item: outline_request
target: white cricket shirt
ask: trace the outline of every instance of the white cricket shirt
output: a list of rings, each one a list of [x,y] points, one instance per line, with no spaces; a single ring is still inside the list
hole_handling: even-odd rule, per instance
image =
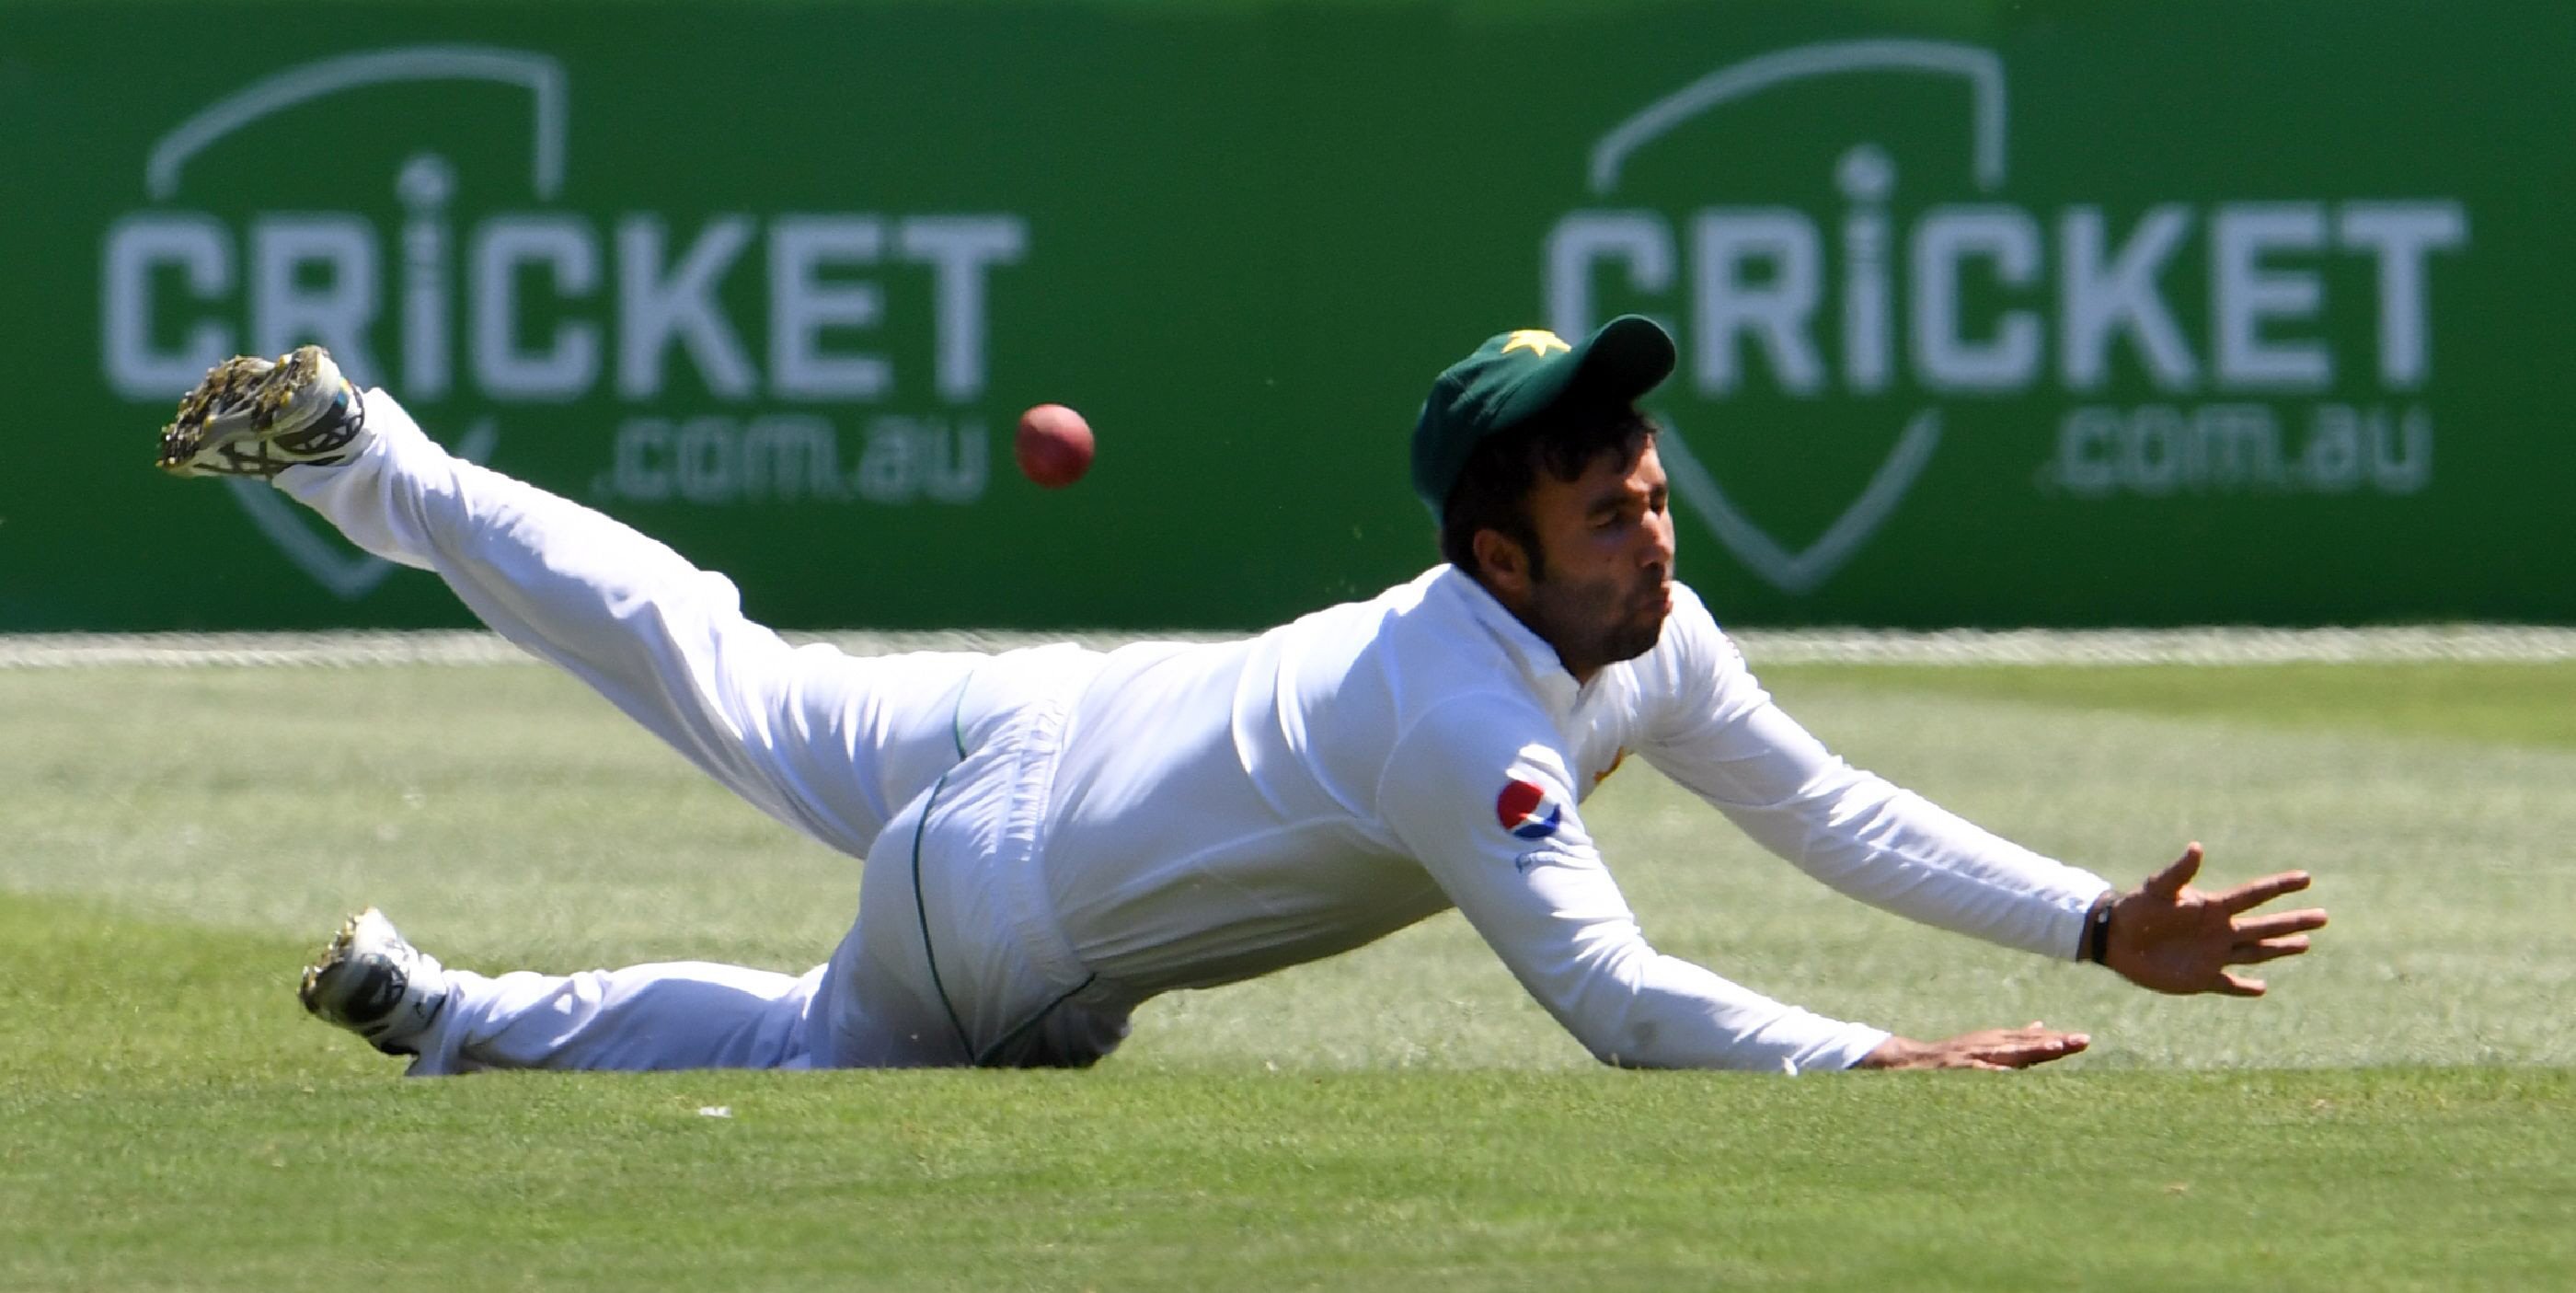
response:
[[[1646,1067],[1841,1068],[1860,1060],[1889,1034],[1782,1004],[1650,947],[1584,825],[1578,804],[1625,756],[1641,757],[1711,804],[1760,843],[1841,892],[1923,922],[2052,958],[2076,955],[2084,913],[2107,883],[2003,840],[1834,756],[1774,705],[1695,594],[1678,585],[1657,647],[1578,686],[1551,649],[1468,576],[1443,565],[1372,600],[1331,607],[1247,641],[1204,645],[1145,643],[1076,661],[1051,648],[1049,673],[1075,688],[1035,845],[1063,933],[1089,970],[1143,994],[1229,982],[1354,948],[1455,905],[1532,995],[1599,1059]]]

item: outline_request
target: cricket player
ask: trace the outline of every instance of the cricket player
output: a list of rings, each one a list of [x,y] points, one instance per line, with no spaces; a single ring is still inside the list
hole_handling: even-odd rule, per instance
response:
[[[369,552],[436,573],[493,630],[572,673],[756,808],[865,863],[855,924],[826,962],[801,976],[698,962],[491,977],[442,967],[371,909],[351,919],[302,979],[302,1004],[427,1075],[495,1068],[618,1069],[1089,1065],[1121,1042],[1137,1005],[1163,992],[1225,984],[1349,950],[1456,906],[1542,1007],[1605,1064],[1767,1070],[2030,1066],[2083,1050],[2087,1036],[2033,1025],[1923,1042],[1787,1005],[1648,945],[1582,818],[1583,798],[1627,757],[1644,759],[1821,883],[1914,920],[2044,957],[2092,961],[2159,992],[2258,995],[2265,985],[2230,968],[2303,953],[2323,911],[2256,912],[2309,880],[2289,872],[2213,893],[2193,887],[2199,846],[2131,891],[2008,842],[1837,758],[1775,706],[1697,595],[1674,579],[1675,534],[1653,425],[1637,405],[1674,367],[1673,341],[1653,322],[1632,315],[1574,344],[1539,330],[1497,335],[1437,378],[1412,434],[1412,485],[1439,521],[1443,564],[1368,601],[1330,607],[1243,642],[850,657],[824,645],[793,647],[741,614],[732,584],[606,516],[443,451],[385,391],[354,389],[319,348],[225,362],[182,402],[159,459],[172,473],[264,476]]]

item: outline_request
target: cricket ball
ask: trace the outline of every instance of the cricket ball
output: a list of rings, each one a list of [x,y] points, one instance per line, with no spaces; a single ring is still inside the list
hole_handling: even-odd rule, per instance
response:
[[[1053,489],[1071,485],[1085,474],[1094,457],[1095,443],[1093,433],[1084,418],[1070,407],[1051,403],[1034,406],[1020,416],[1016,439],[1016,460],[1024,475],[1040,486]]]

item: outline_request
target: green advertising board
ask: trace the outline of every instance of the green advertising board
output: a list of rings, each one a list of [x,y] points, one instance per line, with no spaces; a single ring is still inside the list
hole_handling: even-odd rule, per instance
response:
[[[462,453],[612,512],[737,579],[755,616],[811,627],[1249,627],[1379,589],[1437,560],[1428,520],[1405,486],[1405,436],[1431,376],[1493,333],[1650,313],[1681,340],[1682,366],[1652,405],[1666,425],[1684,574],[1730,622],[1904,625],[2576,619],[2568,447],[2576,9],[2509,3],[1459,3],[1406,4],[232,5],[19,4],[0,9],[0,143],[11,476],[0,496],[0,630],[389,627],[463,622],[437,581],[365,558],[262,486],[167,481],[149,470],[151,434],[207,364],[316,339]],[[1045,400],[1081,408],[1100,436],[1090,478],[1044,492],[1011,469],[1016,413]]]

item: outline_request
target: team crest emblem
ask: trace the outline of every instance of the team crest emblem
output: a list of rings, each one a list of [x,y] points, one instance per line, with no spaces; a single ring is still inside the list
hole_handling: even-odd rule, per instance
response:
[[[1496,804],[1497,817],[1502,827],[1516,838],[1527,840],[1545,839],[1555,834],[1559,827],[1562,815],[1562,806],[1552,801],[1542,787],[1530,782],[1515,779],[1508,782],[1498,797]]]
[[[1552,353],[1571,350],[1570,344],[1553,332],[1536,329],[1524,329],[1511,332],[1501,352],[1505,355],[1517,350],[1527,350],[1543,359]]]

